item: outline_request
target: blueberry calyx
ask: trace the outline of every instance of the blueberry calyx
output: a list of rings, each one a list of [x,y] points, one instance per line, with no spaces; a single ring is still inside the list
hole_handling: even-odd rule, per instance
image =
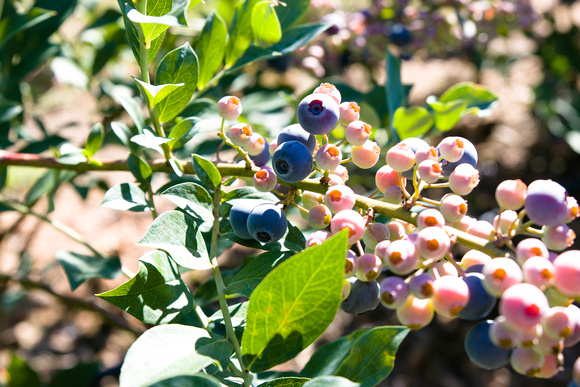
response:
[[[311,114],[315,115],[318,115],[322,113],[325,109],[323,102],[320,100],[315,99],[311,101],[308,105],[308,110]]]

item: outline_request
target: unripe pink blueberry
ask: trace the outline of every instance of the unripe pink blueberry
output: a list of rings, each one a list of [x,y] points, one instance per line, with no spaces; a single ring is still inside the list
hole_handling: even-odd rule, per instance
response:
[[[406,144],[401,142],[391,148],[387,152],[386,157],[386,161],[389,166],[394,170],[400,173],[406,171],[414,167],[415,161],[415,154],[411,148]]]
[[[342,125],[347,125],[354,121],[359,120],[360,116],[360,108],[356,102],[348,102],[346,101],[339,104],[339,108],[340,116],[339,120]]]
[[[428,299],[419,299],[410,295],[405,304],[396,310],[396,314],[397,318],[401,324],[411,329],[416,330],[420,329],[428,325],[433,320],[434,314],[434,310],[430,300]]]
[[[417,170],[417,174],[419,179],[429,184],[437,182],[441,176],[442,171],[441,166],[439,162],[435,160],[425,160],[418,164]]]
[[[466,232],[470,234],[490,241],[495,238],[495,230],[492,224],[486,221],[482,220],[477,220],[469,225]]]
[[[409,294],[408,286],[407,285],[402,278],[394,276],[389,276],[384,279],[380,284],[380,294],[381,304],[385,307],[389,309],[396,309],[402,307],[407,301]]]
[[[347,252],[345,264],[345,278],[349,278],[355,275],[357,268],[357,264],[358,256],[352,250],[348,250]]]
[[[397,205],[400,205],[402,201],[403,201],[405,197],[402,188],[398,186],[391,186],[386,188],[384,192],[383,199],[385,202]]]
[[[544,289],[552,285],[554,281],[555,269],[552,263],[547,259],[541,256],[534,256],[527,259],[522,266],[522,270],[525,282],[532,284],[540,289]]]
[[[542,291],[534,285],[527,283],[518,283],[505,290],[502,295],[499,302],[499,313],[504,316],[509,324],[517,329],[527,329],[539,324],[543,316],[549,308],[549,305],[546,297]]]
[[[358,257],[357,262],[357,269],[355,274],[358,279],[364,282],[367,282],[375,280],[381,272],[382,268],[382,263],[379,257],[375,256],[377,255],[367,253],[362,255]]]
[[[464,254],[462,258],[460,263],[461,267],[465,270],[474,265],[484,265],[489,262],[493,259],[488,255],[478,250],[472,249]]]
[[[427,227],[419,231],[416,243],[417,250],[420,256],[424,259],[433,259],[438,260],[444,257],[449,251],[451,243],[449,235],[440,227],[433,226],[435,227]]]
[[[322,204],[317,204],[309,210],[307,217],[307,221],[310,226],[316,229],[323,229],[330,225],[332,217],[331,211],[328,208],[328,207]]]
[[[478,220],[477,219],[467,215],[465,215],[458,221],[452,223],[453,227],[466,232],[470,225],[476,222]]]
[[[448,317],[456,317],[459,312],[465,307],[469,300],[469,289],[466,282],[461,279],[462,278],[451,276],[444,276],[436,279],[433,283],[433,288],[434,292],[431,301],[434,308],[437,313]]]
[[[234,145],[242,147],[247,147],[251,139],[253,132],[250,126],[244,123],[238,123],[231,126],[228,131],[228,137]]]
[[[249,142],[245,147],[246,150],[250,156],[256,156],[260,154],[264,149],[266,145],[266,141],[265,138],[260,134],[255,132],[250,136],[250,140]]]
[[[227,120],[234,120],[238,119],[242,112],[242,106],[239,98],[234,96],[224,96],[218,101],[217,106],[218,114],[223,118]]]
[[[451,190],[455,193],[463,196],[469,194],[479,183],[479,172],[471,165],[467,163],[463,163],[458,165],[449,176],[449,185]]]
[[[559,355],[549,353],[544,355],[544,360],[543,364],[538,373],[535,374],[534,377],[537,378],[549,379],[554,377],[560,371],[560,367],[561,361],[557,359]]]
[[[441,212],[436,209],[430,208],[431,209],[426,209],[420,212],[417,217],[417,225],[418,229],[422,229],[428,227],[443,227],[445,224],[445,219],[441,213]]]
[[[333,186],[344,185],[345,183],[343,179],[338,175],[333,173],[332,173],[327,177],[329,178],[328,185],[332,187]]]
[[[493,226],[498,231],[503,235],[507,235],[510,230],[514,228],[514,224],[518,218],[518,213],[512,210],[505,210],[500,213],[494,217]]]
[[[549,257],[549,252],[545,244],[540,240],[536,238],[527,238],[520,241],[516,247],[516,259],[522,266],[524,262],[531,257],[536,256],[540,256],[546,259],[550,258]]]
[[[544,226],[542,230],[542,235],[541,239],[545,244],[548,249],[556,251],[562,251],[569,247],[573,245],[576,235],[574,231],[570,227],[565,224],[554,226]]]
[[[364,144],[369,139],[371,132],[372,128],[369,124],[359,120],[348,123],[345,129],[345,137],[348,143],[354,146],[359,146]]]
[[[324,195],[322,194],[310,191],[303,191],[303,192],[301,196],[301,202],[302,206],[308,210],[309,210],[318,204],[323,204],[324,202]]]
[[[255,173],[253,179],[253,184],[256,189],[261,192],[270,192],[276,187],[277,183],[277,176],[270,167],[265,167]]]
[[[334,171],[334,174],[340,177],[344,184],[345,183],[347,182],[349,178],[348,170],[344,165],[340,165],[336,167]]]
[[[384,165],[376,172],[375,176],[375,180],[376,186],[380,191],[384,193],[387,188],[391,186],[401,186],[401,179],[403,182],[404,185],[407,179],[401,178],[397,171],[396,171],[388,165]]]
[[[448,276],[458,277],[459,273],[457,269],[451,262],[444,260],[436,262],[428,272],[437,278],[439,277]]]
[[[418,166],[421,162],[428,160],[438,161],[438,152],[437,148],[431,146],[431,147],[416,150],[415,155],[415,162]]]
[[[446,220],[451,223],[457,222],[461,220],[466,214],[468,209],[467,203],[461,196],[454,194],[447,194],[441,199],[440,206],[440,211]]]
[[[334,145],[330,144],[325,144],[319,148],[315,155],[315,159],[319,167],[324,170],[334,171],[340,164],[342,160],[342,154],[339,148]]]
[[[434,290],[433,285],[434,280],[433,276],[427,273],[422,273],[413,277],[409,283],[409,289],[412,295],[420,299],[425,299],[429,298],[434,294]]]
[[[577,218],[580,214],[580,207],[577,201],[574,197],[570,196],[569,195],[566,199],[567,206],[568,210],[568,216],[564,219],[563,223],[568,223],[572,221]]]
[[[416,269],[419,258],[417,250],[414,244],[408,240],[403,239],[397,240],[391,242],[386,249],[384,256],[379,257],[385,266],[394,273],[400,275],[405,275],[410,273]]]
[[[312,94],[316,93],[320,93],[325,94],[333,98],[337,104],[338,106],[341,102],[341,94],[334,84],[328,83],[322,83],[317,87],[316,87],[312,93]]]
[[[349,245],[353,244],[361,238],[364,231],[365,225],[365,221],[363,217],[357,212],[353,210],[343,210],[335,215],[332,220],[330,225],[331,233],[335,234],[345,229],[348,231],[348,241],[347,239]]]
[[[523,274],[519,265],[512,258],[498,257],[492,259],[491,262],[486,263],[482,269],[482,274],[485,276],[483,285],[487,292],[496,297],[500,297],[504,291],[514,285],[522,282],[523,278]]]
[[[462,137],[446,137],[441,141],[437,147],[439,151],[441,157],[449,162],[456,162],[460,160],[463,155],[464,151],[464,143]]]
[[[387,224],[387,229],[388,227],[390,234],[390,238],[388,238],[392,241],[401,239],[406,235],[406,231],[405,226],[401,223],[396,221],[392,221],[388,223]]]
[[[509,349],[513,348],[520,342],[522,337],[521,332],[515,329],[508,324],[504,316],[500,315],[495,319],[493,323],[490,327],[489,333],[490,339],[494,345],[500,348],[505,349]]]
[[[364,144],[357,146],[353,146],[351,150],[351,158],[353,163],[358,167],[362,169],[368,169],[373,167],[378,161],[380,154],[380,148],[376,142],[368,140]]]
[[[566,307],[556,306],[547,310],[542,317],[541,322],[543,329],[543,335],[544,335],[554,340],[559,340],[570,336],[574,331],[575,325],[572,317],[569,313],[569,311]]]
[[[572,297],[576,297],[580,296],[580,250],[568,250],[557,256],[553,263],[555,270],[555,285],[558,290],[565,295]]]
[[[365,247],[369,249],[374,251],[374,250],[379,242],[389,239],[390,235],[389,230],[385,224],[380,223],[376,222],[373,222],[368,224],[364,231],[362,239],[365,244]]]
[[[277,148],[278,145],[277,142],[278,141],[277,138],[273,138],[269,144],[269,154],[272,156]]]
[[[495,198],[501,209],[518,210],[523,207],[527,191],[527,185],[518,179],[514,180],[505,180],[498,185],[495,192]]]
[[[307,248],[312,246],[319,245],[326,240],[331,236],[330,232],[329,232],[325,230],[319,230],[312,232],[306,239],[306,244],[305,244]]]
[[[333,214],[339,213],[341,211],[346,210],[350,210],[354,207],[356,200],[354,191],[349,187],[345,185],[336,185],[328,189],[326,193],[324,198],[324,202]]]
[[[375,247],[374,254],[378,256],[380,258],[383,265],[386,265],[387,249],[389,245],[392,242],[389,240],[385,240],[378,242]]]
[[[520,374],[532,377],[538,373],[543,365],[544,360],[544,356],[535,352],[532,348],[527,347],[517,346],[513,351],[510,357],[510,363],[513,369]]]

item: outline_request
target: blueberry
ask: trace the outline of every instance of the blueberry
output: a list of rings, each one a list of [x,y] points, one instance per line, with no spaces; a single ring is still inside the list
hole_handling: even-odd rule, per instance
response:
[[[278,146],[285,142],[290,141],[297,141],[303,143],[307,147],[311,154],[315,151],[316,145],[316,139],[314,135],[308,132],[301,127],[300,124],[293,124],[286,127],[278,134],[277,138],[277,142]]]
[[[327,134],[335,128],[339,120],[340,114],[338,105],[333,98],[326,94],[318,93],[307,95],[299,104],[297,110],[297,120],[304,130],[315,135],[320,135]]]
[[[266,143],[263,150],[257,155],[253,156],[249,156],[256,166],[261,167],[265,166],[269,160],[270,158],[268,143],[266,141]]]
[[[301,181],[309,175],[313,167],[313,158],[311,153],[305,145],[297,141],[287,141],[277,147],[272,157],[272,166],[277,176],[283,181],[289,183],[296,183]]]
[[[490,295],[484,288],[483,283],[484,275],[476,272],[472,272],[461,278],[467,283],[469,290],[469,300],[462,310],[458,313],[458,317],[465,320],[477,320],[486,317],[493,309],[496,303],[496,298]]]
[[[255,207],[264,202],[259,200],[247,199],[237,199],[233,204],[231,208],[229,218],[232,229],[237,236],[243,239],[252,239],[252,235],[248,232],[247,223],[247,219],[250,213]]]
[[[464,147],[464,152],[462,157],[458,161],[454,162],[449,162],[446,160],[442,160],[441,163],[443,171],[443,176],[448,177],[459,164],[465,163],[469,164],[475,168],[477,165],[478,160],[478,156],[477,151],[474,145],[468,139],[462,138],[463,143]]]
[[[551,180],[536,180],[531,183],[528,188],[524,206],[528,217],[535,223],[539,225],[552,226],[556,226],[562,223],[566,218],[568,214],[567,201],[566,199],[567,195],[565,188],[559,184]]]
[[[347,280],[351,283],[351,291],[349,296],[341,304],[341,309],[345,312],[353,315],[357,315],[374,309],[380,304],[380,287],[376,280],[365,282],[359,280],[354,277],[352,277]]]
[[[408,145],[414,153],[415,153],[420,150],[425,150],[430,148],[430,145],[424,140],[420,138],[416,137],[411,137],[403,140],[402,142]],[[405,178],[412,179],[413,173],[413,168],[409,169],[409,170],[402,172],[402,174]]]
[[[391,43],[397,46],[402,47],[408,44],[412,41],[412,37],[408,29],[401,24],[397,23],[392,25],[387,34],[388,38],[390,39]]]
[[[478,323],[469,330],[465,338],[464,344],[466,352],[471,361],[480,367],[489,370],[498,369],[508,364],[511,351],[509,350],[505,350],[495,346],[491,341],[489,335],[489,330],[494,321],[490,320],[486,320]]]
[[[263,203],[255,207],[250,213],[247,218],[247,229],[251,237],[263,243],[275,242],[276,241],[283,237],[287,230],[287,219],[285,213],[279,207],[272,203]]]

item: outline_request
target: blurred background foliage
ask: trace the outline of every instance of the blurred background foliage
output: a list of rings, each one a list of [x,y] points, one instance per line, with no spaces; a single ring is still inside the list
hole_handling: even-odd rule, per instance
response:
[[[335,82],[345,99],[359,102],[362,119],[374,125],[376,141],[385,146],[395,140],[387,131],[389,117],[383,85],[386,81],[385,53],[387,48],[402,60],[402,77],[410,106],[427,106],[426,97],[440,94],[456,82],[471,81],[483,84],[500,97],[493,114],[485,117],[467,116],[447,134],[465,136],[475,144],[480,155],[481,184],[469,198],[470,214],[488,219],[495,213],[494,188],[504,179],[520,178],[527,183],[539,178],[558,180],[573,196],[580,197],[579,155],[580,151],[580,2],[559,0],[438,0],[434,1],[392,0],[363,1],[313,0],[303,21],[326,21],[332,26],[312,43],[287,56],[256,62],[222,78],[216,86],[197,93],[198,101],[185,109],[204,118],[204,130],[178,154],[214,154],[220,142],[208,134],[219,126],[214,102],[226,93],[242,96],[245,119],[269,138],[293,121],[296,101],[322,82]],[[123,150],[109,123],[118,120],[131,124],[119,102],[125,96],[139,95],[130,76],[139,73],[126,37],[116,0],[4,0],[0,2],[0,148],[24,153],[61,153],[63,143],[81,148],[93,124],[102,122],[105,129],[105,145],[98,156],[123,158]],[[12,212],[0,213],[0,386],[114,386],[125,350],[147,327],[92,296],[120,284],[114,280],[89,280],[72,293],[54,253],[71,243],[44,222]],[[151,220],[143,214],[117,214],[98,207],[107,188],[116,183],[131,180],[131,175],[110,173],[77,174],[21,168],[0,169],[0,181],[6,185],[2,197],[19,200],[42,214],[73,227],[108,255],[118,255],[125,265],[137,271],[137,259],[145,250],[135,246]],[[525,379],[506,368],[491,372],[478,369],[466,358],[461,341],[470,323],[438,320],[425,329],[410,335],[400,348],[394,370],[384,386],[565,386],[570,378],[570,366],[579,353],[565,353],[566,370],[550,381]],[[208,0],[189,11],[188,28],[170,27],[155,60],[186,41],[194,44],[212,8],[230,25],[235,0]],[[342,313],[320,342],[328,341],[361,327],[397,323],[390,311],[380,308],[355,319]],[[350,176],[357,192],[372,190],[372,176],[358,171]],[[204,273],[193,273],[185,278],[198,297],[204,297]],[[224,267],[234,267],[247,250],[233,249],[223,257]],[[300,368],[300,358],[283,369]],[[428,140],[436,145],[439,134],[433,134]],[[167,181],[153,181],[158,188]]]

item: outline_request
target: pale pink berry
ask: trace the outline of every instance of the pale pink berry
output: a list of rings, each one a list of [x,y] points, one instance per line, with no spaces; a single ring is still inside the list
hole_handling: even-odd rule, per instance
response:
[[[548,249],[556,251],[562,251],[569,247],[573,245],[576,235],[574,231],[568,226],[564,224],[560,225],[554,226],[544,226],[542,229],[543,233],[541,239],[545,244]]]
[[[522,266],[522,270],[525,282],[532,284],[541,289],[545,289],[547,287],[552,285],[554,281],[555,271],[554,265],[547,259],[541,256],[534,256],[527,259]]]
[[[489,262],[493,259],[488,255],[478,250],[473,249],[466,252],[463,256],[460,263],[461,267],[465,270],[474,265],[484,265]]]
[[[518,213],[512,210],[504,210],[494,217],[493,227],[497,230],[503,235],[508,235],[508,232],[514,228],[514,225],[518,218]]]
[[[358,257],[357,264],[357,269],[355,274],[358,279],[364,282],[367,282],[375,280],[381,272],[382,268],[382,263],[379,257],[375,256],[377,255],[367,253],[362,255]]]
[[[440,227],[433,226],[435,227],[427,227],[419,231],[417,235],[416,247],[419,254],[423,259],[433,259],[438,260],[444,257],[448,253],[451,243],[449,235]]]
[[[416,269],[418,263],[419,257],[417,250],[414,244],[408,240],[403,239],[392,241],[387,247],[384,255],[380,257],[381,261],[384,262],[385,266],[394,273],[400,275],[404,275],[409,274]]]
[[[559,340],[568,337],[574,332],[575,326],[575,322],[566,307],[556,306],[547,310],[542,317],[541,322],[543,329],[543,334],[548,337],[554,340]]]
[[[409,289],[412,295],[420,299],[424,299],[429,298],[434,295],[434,291],[433,284],[434,280],[433,276],[427,273],[422,273],[413,277],[409,283]]]
[[[358,256],[352,250],[348,250],[347,252],[345,264],[345,278],[349,278],[355,275],[357,268],[357,264]]]
[[[349,187],[345,185],[335,185],[328,189],[326,193],[324,198],[324,202],[333,214],[339,213],[341,211],[346,210],[350,210],[354,207],[356,200],[355,194],[353,190]]]
[[[513,351],[510,357],[510,363],[513,369],[517,372],[523,375],[529,376],[531,377],[539,373],[544,361],[544,356],[536,352],[531,348],[527,347],[517,346]]]
[[[542,336],[543,330],[542,326],[538,323],[528,328],[520,328],[514,327],[511,329],[519,329],[521,336],[518,345],[530,347],[539,345],[540,340]],[[506,319],[506,323],[510,324],[509,323]]]
[[[458,277],[450,276],[444,276],[436,279],[433,283],[433,288],[434,292],[431,301],[434,308],[437,313],[448,317],[456,317],[459,312],[463,309],[469,300],[469,289],[467,283]]]
[[[445,224],[445,220],[443,216],[440,211],[435,209],[431,208],[430,209],[426,209],[420,212],[417,217],[417,228],[422,229],[428,227],[443,227]]]
[[[310,226],[316,229],[323,229],[330,225],[332,217],[331,211],[328,208],[328,207],[322,204],[317,204],[309,210],[307,217],[307,221]]]
[[[378,256],[380,258],[383,265],[386,265],[387,249],[389,245],[392,242],[389,240],[384,240],[377,243],[374,250],[374,254]]]
[[[239,98],[234,96],[225,96],[218,101],[217,106],[218,114],[223,118],[227,120],[234,120],[238,119],[242,112],[242,106]]]
[[[428,325],[433,320],[434,314],[434,310],[430,300],[428,299],[419,299],[410,295],[405,304],[396,310],[396,314],[397,318],[401,324],[411,329],[416,330],[420,329]]]
[[[374,250],[379,242],[389,239],[390,233],[388,227],[384,224],[376,222],[368,224],[364,231],[362,239],[365,244],[365,248],[369,249]]]
[[[517,329],[527,329],[539,324],[543,316],[549,308],[548,300],[542,291],[534,285],[527,283],[517,283],[505,290],[501,296],[499,303],[499,313],[504,316],[509,324]]]
[[[348,230],[348,244],[351,245],[360,240],[364,231],[365,225],[365,221],[363,217],[357,212],[353,210],[345,210],[336,214],[333,218],[330,225],[331,233],[335,234],[343,230]]]
[[[325,144],[319,148],[315,155],[315,159],[319,167],[324,170],[334,171],[340,164],[342,160],[342,154],[339,148],[334,145],[330,144]]]
[[[476,220],[475,222],[471,223],[468,227],[466,231],[470,234],[490,241],[494,239],[495,235],[495,230],[492,224],[486,221],[482,220]]]
[[[479,183],[479,172],[472,165],[467,163],[463,163],[458,165],[449,176],[449,185],[451,190],[455,193],[463,196],[469,194]]]
[[[341,94],[334,84],[328,83],[321,83],[317,88],[316,87],[312,93],[312,94],[319,93],[326,94],[333,98],[336,102],[338,106],[341,102]]]
[[[549,379],[554,377],[560,370],[560,366],[561,362],[558,358],[558,355],[549,353],[544,355],[544,362],[538,373],[535,374],[534,377],[537,378]]]
[[[345,182],[342,177],[336,174],[332,173],[327,177],[329,178],[328,185],[331,186],[344,185],[345,183]]]
[[[248,146],[253,132],[250,126],[244,123],[238,123],[231,126],[228,131],[228,137],[234,145],[244,147]]]
[[[460,160],[463,155],[464,151],[464,143],[462,137],[446,137],[440,142],[438,146],[439,152],[441,157],[449,162],[456,162]]]
[[[388,223],[387,224],[387,228],[389,229],[390,233],[390,238],[388,238],[392,241],[401,239],[406,235],[406,231],[405,226],[401,223],[397,221],[392,221]]]
[[[418,164],[417,170],[417,174],[419,179],[429,184],[437,182],[441,176],[442,170],[441,166],[439,162],[435,160],[425,160]]]
[[[364,144],[369,139],[372,129],[371,125],[359,120],[348,123],[345,129],[345,137],[348,143],[355,146],[359,146]]]
[[[397,171],[396,171],[388,165],[384,165],[376,172],[375,177],[375,183],[377,187],[383,194],[387,188],[391,186],[397,186],[401,187],[401,179],[403,182],[403,186],[407,180],[405,178],[401,178]]]
[[[353,146],[351,150],[351,158],[353,163],[358,167],[362,169],[368,169],[373,167],[378,161],[380,154],[380,148],[376,142],[368,140],[363,144],[359,146]]]
[[[564,219],[563,223],[568,223],[572,221],[577,218],[580,214],[580,207],[577,201],[574,197],[570,196],[566,196],[566,200],[568,211],[568,216]]]
[[[344,165],[340,165],[336,167],[333,173],[333,175],[334,173],[337,177],[338,175],[345,184],[347,182],[349,178],[348,170]]]
[[[500,348],[505,349],[509,349],[513,348],[520,342],[522,337],[521,332],[515,329],[508,324],[504,316],[499,315],[494,321],[489,330],[489,337],[493,344]]]
[[[571,335],[565,338],[564,343],[564,347],[570,347],[576,345],[580,340],[580,308],[574,304],[567,305],[569,315],[573,321],[574,329]]]
[[[274,153],[277,147],[277,138],[273,138],[269,144],[269,154],[272,156]]]
[[[495,196],[497,202],[502,209],[518,210],[524,206],[527,190],[527,185],[518,179],[515,180],[506,180],[500,183],[496,189]]]
[[[310,191],[303,191],[302,195],[301,196],[301,205],[308,210],[309,210],[318,204],[323,204],[324,202],[324,195],[322,194]]]
[[[260,134],[255,132],[251,134],[249,143],[245,146],[246,151],[247,151],[250,156],[256,156],[260,154],[264,149],[266,145],[266,141],[265,138]]]
[[[496,297],[500,297],[504,291],[514,285],[522,282],[523,278],[523,274],[519,265],[512,258],[498,257],[483,265],[482,272],[484,276],[484,287],[488,293]]]
[[[380,299],[382,305],[389,309],[396,309],[402,307],[406,303],[409,296],[409,290],[407,285],[402,278],[394,276],[390,276],[383,280],[380,284]]]
[[[321,244],[331,236],[330,232],[329,232],[325,230],[319,230],[312,232],[306,239],[306,247],[309,247]]]
[[[580,250],[570,250],[564,252],[557,256],[553,263],[555,270],[555,283],[558,290],[565,295],[572,297],[576,297],[580,296]]]
[[[411,148],[405,143],[401,142],[391,148],[387,152],[386,157],[386,161],[389,166],[394,170],[401,173],[410,169],[414,167],[415,161],[415,154]]]
[[[403,201],[405,197],[402,188],[398,186],[391,186],[386,188],[384,192],[383,198],[385,202],[397,205],[400,205],[402,201]]]
[[[415,152],[415,163],[418,165],[422,162],[426,160],[430,160],[437,161],[438,159],[438,152],[437,148],[431,146],[427,148],[419,149]]]
[[[346,101],[339,104],[339,110],[340,116],[339,120],[342,125],[349,125],[351,122],[359,120],[360,116],[360,108],[356,102],[348,102]]]
[[[536,256],[540,256],[546,259],[550,258],[549,257],[549,252],[545,244],[540,240],[536,238],[527,238],[520,241],[516,247],[516,259],[521,266],[525,261],[531,257]]]
[[[452,263],[448,261],[443,260],[435,263],[429,271],[434,277],[438,277],[449,276],[458,277],[459,273],[456,267]]]
[[[440,211],[446,220],[451,223],[457,222],[461,220],[466,214],[468,209],[467,203],[461,196],[454,194],[447,194],[441,199],[440,206]]]
[[[467,215],[465,215],[458,221],[452,223],[454,227],[462,231],[466,232],[470,225],[477,221],[477,219]]]
[[[261,192],[270,192],[276,187],[277,183],[277,176],[270,167],[265,167],[255,173],[253,179],[253,184],[256,189]]]

